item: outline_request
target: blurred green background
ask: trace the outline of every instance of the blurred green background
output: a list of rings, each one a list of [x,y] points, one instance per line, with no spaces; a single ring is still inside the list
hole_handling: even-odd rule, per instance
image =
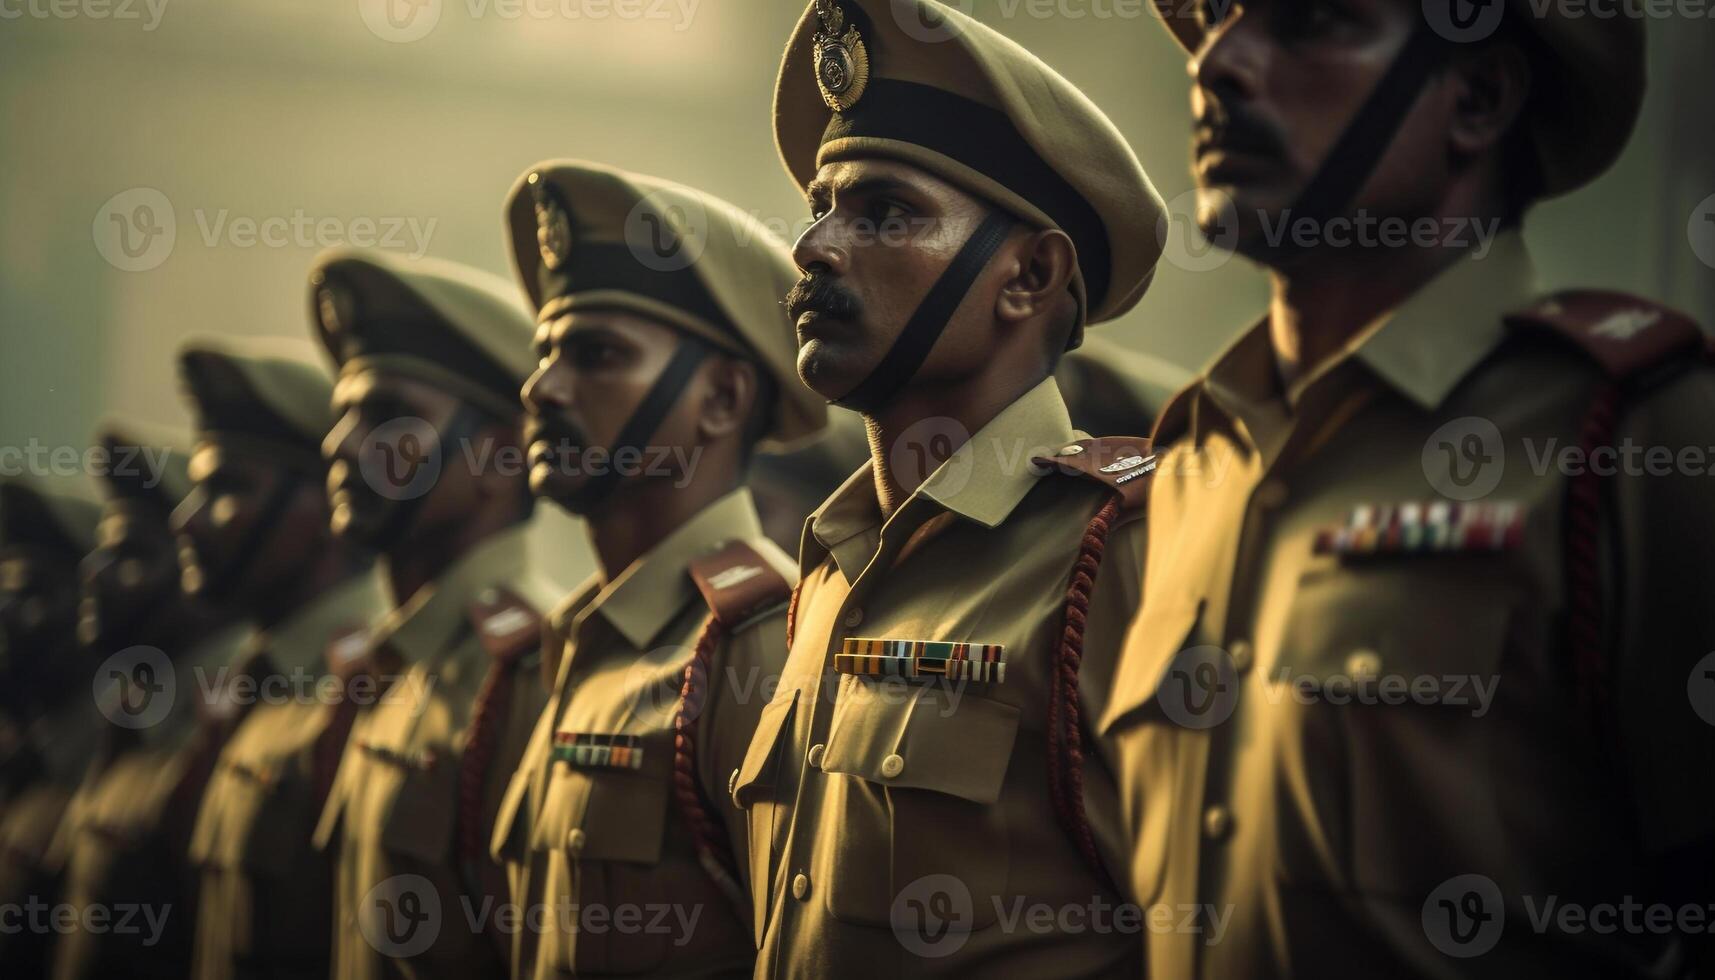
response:
[[[0,0],[0,446],[81,445],[104,412],[175,424],[186,420],[169,368],[174,344],[192,332],[307,338],[305,270],[325,241],[381,236],[399,221],[395,245],[508,274],[499,218],[502,195],[531,163],[553,157],[586,157],[695,184],[775,222],[800,227],[805,209],[774,155],[768,110],[781,47],[804,5],[798,0],[398,0],[392,25],[376,0],[131,0]],[[1630,289],[1658,296],[1715,324],[1715,267],[1697,256],[1693,242],[1714,203],[1715,18],[1651,24],[1652,84],[1641,125],[1619,166],[1591,188],[1537,209],[1527,228],[1546,282]],[[1151,15],[1126,0],[1055,0],[1049,17],[1040,3],[965,0],[963,7],[1033,50],[1083,88],[1113,117],[1169,200],[1189,189],[1187,85],[1182,54]],[[1239,259],[1208,272],[1165,265],[1139,308],[1103,333],[1134,348],[1192,368],[1256,316],[1265,295],[1260,275]],[[112,213],[165,198],[153,222],[176,228],[171,247],[127,258]],[[562,554],[544,555],[565,579],[589,567],[577,534]],[[269,220],[283,236],[251,240]],[[1715,264],[1715,237],[1696,245]]]

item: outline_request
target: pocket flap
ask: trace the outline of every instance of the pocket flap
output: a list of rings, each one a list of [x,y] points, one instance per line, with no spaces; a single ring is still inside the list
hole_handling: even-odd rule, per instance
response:
[[[397,770],[397,786],[386,808],[386,816],[382,822],[380,840],[386,850],[431,863],[444,863],[449,856],[456,816],[458,768],[452,759],[443,758],[426,767]]]
[[[792,690],[783,692],[761,710],[756,729],[731,787],[731,795],[735,807],[748,810],[755,797],[753,790],[772,787],[776,784],[779,755],[784,733],[790,732],[799,692]]]
[[[663,845],[673,771],[671,733],[659,732],[642,736],[642,761],[639,768],[612,766],[582,766],[559,760],[551,761],[547,791],[539,820],[531,830],[531,848],[536,851],[565,850],[573,859],[654,864],[659,861]]]
[[[884,687],[867,677],[845,677],[821,764],[825,771],[852,775],[885,786],[933,790],[985,805],[998,801],[1016,735],[1020,711],[1014,706],[966,693],[954,701],[938,686],[905,688],[908,695],[902,702],[894,685]]]

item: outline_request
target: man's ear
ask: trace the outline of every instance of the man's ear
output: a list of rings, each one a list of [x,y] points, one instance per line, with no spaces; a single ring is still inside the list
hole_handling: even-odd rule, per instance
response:
[[[1053,312],[1061,297],[1066,294],[1075,271],[1075,250],[1068,236],[1058,229],[1042,229],[1029,232],[1017,246],[1012,274],[1003,284],[997,297],[996,315],[1004,323],[1018,323]]]
[[[1501,144],[1510,128],[1518,121],[1525,108],[1533,81],[1529,59],[1523,50],[1513,43],[1495,43],[1455,60],[1450,68],[1449,80],[1454,87],[1451,124],[1449,133],[1450,149],[1457,158],[1469,159],[1489,151]]]
[[[698,421],[698,434],[706,441],[715,441],[742,430],[753,406],[758,388],[755,367],[739,358],[723,357],[709,358],[704,367],[708,384]]]

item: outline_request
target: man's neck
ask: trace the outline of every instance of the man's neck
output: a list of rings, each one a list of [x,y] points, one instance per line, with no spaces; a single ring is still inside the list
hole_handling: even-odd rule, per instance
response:
[[[1468,257],[1470,251],[1444,245],[1407,245],[1403,247],[1323,247],[1271,267],[1270,340],[1285,384],[1317,369],[1366,327],[1407,300],[1441,272]],[[1441,228],[1451,227],[1455,213],[1469,215],[1493,210],[1479,206],[1469,193],[1460,193],[1450,198],[1433,218]],[[1483,219],[1489,228],[1500,223],[1492,217]]]
[[[424,586],[438,578],[460,560],[491,537],[510,529],[522,521],[514,515],[500,516],[497,510],[479,511],[470,520],[433,533],[415,533],[386,553],[385,571],[395,603],[402,606]]]
[[[290,619],[325,593],[339,586],[345,579],[359,571],[362,566],[338,542],[326,541],[306,569],[301,569],[258,596],[251,617],[261,629],[269,630]]]
[[[959,383],[940,385],[914,385],[906,389],[881,411],[863,416],[869,444],[878,503],[884,520],[890,517],[945,460],[1005,409],[1043,380],[1040,376],[1022,383],[985,373]]]
[[[674,486],[671,481],[658,479],[635,479],[615,490],[596,512],[585,516],[585,523],[604,584],[610,582],[709,506],[742,486],[736,475],[721,479],[694,480],[681,487]]]

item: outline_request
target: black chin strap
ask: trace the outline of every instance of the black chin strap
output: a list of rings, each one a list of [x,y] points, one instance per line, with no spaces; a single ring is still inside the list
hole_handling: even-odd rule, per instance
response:
[[[488,419],[485,415],[469,404],[461,403],[441,434],[437,447],[438,459],[441,470],[436,478],[437,482],[452,460],[459,443],[474,436]],[[432,486],[416,496],[395,501],[382,528],[378,533],[375,547],[384,551],[404,540],[411,529],[420,510],[433,491]]]
[[[831,403],[861,412],[873,412],[887,405],[919,370],[956,310],[1011,229],[1014,222],[1010,215],[996,210],[990,213],[966,242],[928,293],[899,336],[871,373],[852,390]]]
[[[624,477],[617,469],[615,462],[621,453],[640,456],[681,395],[692,374],[710,351],[700,340],[688,335],[682,337],[674,353],[636,409],[621,429],[608,455],[608,465],[601,473],[593,475],[567,499],[567,507],[577,513],[586,513],[612,493]]]
[[[1351,121],[1286,215],[1294,221],[1308,219],[1323,228],[1329,220],[1341,216],[1372,175],[1430,76],[1445,62],[1450,46],[1424,19],[1419,22],[1407,42]],[[1276,247],[1276,251],[1289,252],[1297,250],[1289,234]]]

